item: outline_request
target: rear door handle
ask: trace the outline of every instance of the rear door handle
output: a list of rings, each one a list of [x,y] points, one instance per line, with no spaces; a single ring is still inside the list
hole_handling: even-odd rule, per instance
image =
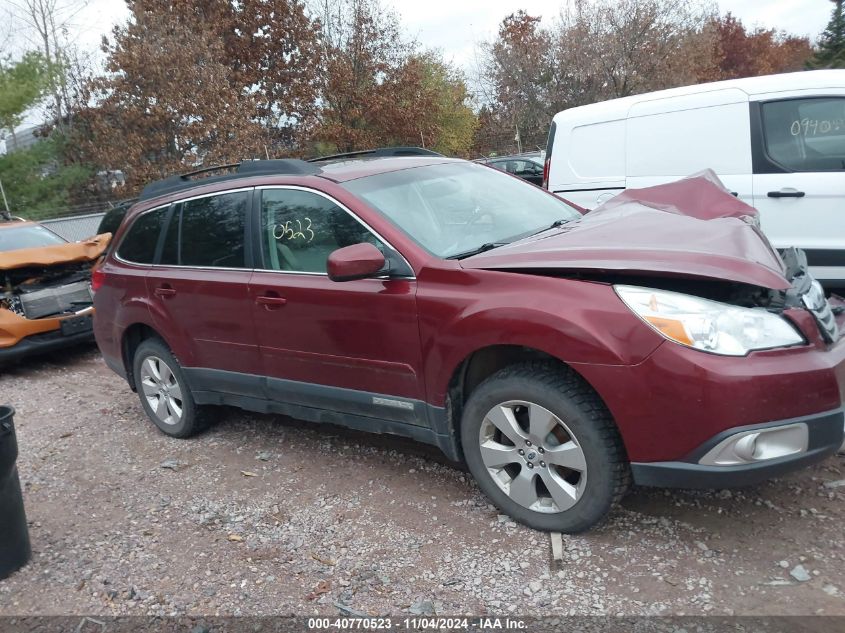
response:
[[[767,194],[768,197],[773,198],[801,198],[805,196],[805,192],[793,189],[789,189],[785,188],[778,191],[769,191]]]
[[[265,309],[271,310],[283,306],[287,303],[287,299],[276,294],[272,292],[272,294],[261,295],[257,296],[255,300],[257,304],[265,306]]]
[[[154,294],[161,297],[170,297],[175,296],[176,290],[168,285],[158,286],[154,291]]]

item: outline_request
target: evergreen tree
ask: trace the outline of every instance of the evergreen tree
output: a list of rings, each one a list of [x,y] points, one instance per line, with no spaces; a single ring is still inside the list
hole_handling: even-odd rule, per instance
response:
[[[843,0],[832,0],[835,4],[832,17],[821,37],[818,48],[813,58],[808,62],[807,67],[811,69],[836,68],[845,68],[845,11],[843,11]]]

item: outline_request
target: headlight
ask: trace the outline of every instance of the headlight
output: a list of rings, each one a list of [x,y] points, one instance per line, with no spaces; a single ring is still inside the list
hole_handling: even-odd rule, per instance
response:
[[[689,347],[722,355],[744,356],[748,351],[800,344],[804,342],[803,338],[785,319],[762,308],[744,308],[679,293],[640,287],[617,285],[614,289],[626,305],[645,322],[666,338]]]

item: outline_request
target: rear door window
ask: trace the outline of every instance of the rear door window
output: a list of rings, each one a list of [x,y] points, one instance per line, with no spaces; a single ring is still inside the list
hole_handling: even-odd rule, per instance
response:
[[[117,252],[118,257],[126,261],[134,263],[147,264],[153,263],[159,238],[168,207],[163,207],[158,209],[145,213],[136,218],[129,230],[121,242]]]
[[[845,171],[845,97],[831,97],[781,100],[762,104],[762,118],[766,153],[771,160],[790,171],[807,172]]]
[[[162,253],[162,264],[201,267],[246,268],[245,228],[250,192],[242,191],[198,198],[181,203],[177,206],[169,224]]]

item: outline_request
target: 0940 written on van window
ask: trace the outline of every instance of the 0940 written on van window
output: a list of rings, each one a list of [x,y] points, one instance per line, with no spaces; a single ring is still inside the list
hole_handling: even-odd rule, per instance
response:
[[[808,172],[845,170],[845,98],[832,97],[782,100],[763,104],[762,113],[766,150],[771,160],[792,171]]]

